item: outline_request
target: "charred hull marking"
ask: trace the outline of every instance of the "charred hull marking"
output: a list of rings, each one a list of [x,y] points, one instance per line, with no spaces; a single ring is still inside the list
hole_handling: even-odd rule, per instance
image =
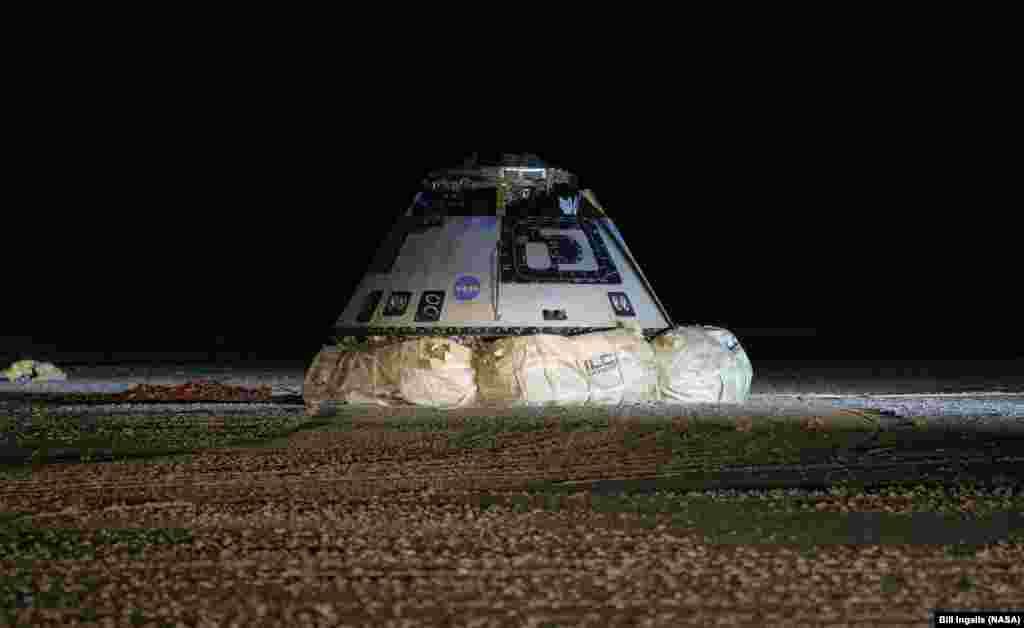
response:
[[[499,327],[489,326],[467,327],[451,327],[404,326],[400,327],[340,327],[334,329],[334,334],[340,336],[382,336],[386,337],[399,336],[434,336],[438,337],[459,336],[524,336],[542,334],[573,336],[587,333],[609,331],[617,328],[609,326],[600,328],[590,327]],[[644,337],[649,339],[667,330],[662,328],[642,328]]]

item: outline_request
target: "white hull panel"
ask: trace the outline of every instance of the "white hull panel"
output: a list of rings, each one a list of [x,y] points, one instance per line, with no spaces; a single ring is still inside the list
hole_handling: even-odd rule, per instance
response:
[[[468,216],[452,216],[429,218],[406,216],[400,220],[381,246],[371,266],[335,325],[342,333],[399,334],[504,334],[536,331],[567,333],[613,327],[620,321],[631,321],[648,330],[661,330],[672,325],[630,255],[611,219],[605,218]]]

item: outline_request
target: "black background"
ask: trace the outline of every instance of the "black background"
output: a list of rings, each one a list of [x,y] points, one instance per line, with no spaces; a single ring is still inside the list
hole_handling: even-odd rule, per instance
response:
[[[906,63],[835,58],[814,65],[804,56],[687,59],[650,66],[636,60],[610,79],[605,68],[560,72],[554,82],[506,73],[499,81],[455,65],[444,70],[411,60],[384,69],[355,63],[278,64],[271,56],[209,62],[175,60],[90,74],[66,58],[19,96],[22,114],[12,128],[14,163],[2,230],[6,262],[1,335],[19,335],[61,350],[175,351],[219,346],[271,357],[307,359],[320,347],[395,217],[407,208],[422,176],[430,169],[457,164],[470,152],[531,152],[578,175],[603,203],[676,322],[721,325],[735,331],[753,358],[930,359],[1022,357],[1016,191],[1013,173],[999,148],[1005,117],[985,80],[967,72],[951,78],[943,61]]]

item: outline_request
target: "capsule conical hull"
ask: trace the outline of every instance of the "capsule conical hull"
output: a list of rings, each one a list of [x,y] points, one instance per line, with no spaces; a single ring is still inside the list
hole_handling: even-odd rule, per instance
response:
[[[541,333],[571,335],[610,328],[625,323],[642,328],[649,336],[672,326],[672,322],[612,219],[607,216],[590,190],[576,191],[573,175],[530,159],[528,167],[466,165],[461,168],[432,172],[413,204],[380,245],[369,268],[334,326],[339,335],[417,336],[422,335],[452,336],[457,335],[502,336]]]

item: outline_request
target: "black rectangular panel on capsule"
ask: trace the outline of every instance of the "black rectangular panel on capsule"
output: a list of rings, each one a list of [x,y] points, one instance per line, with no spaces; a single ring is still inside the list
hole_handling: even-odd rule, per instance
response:
[[[408,306],[411,301],[411,292],[407,291],[396,291],[391,293],[386,303],[383,314],[385,316],[400,316],[406,312]]]
[[[424,291],[421,296],[415,317],[415,322],[436,322],[440,320],[443,308],[445,293],[444,291]]]
[[[617,316],[636,316],[635,310],[631,304],[627,294],[623,292],[609,292],[608,297],[614,311]]]

